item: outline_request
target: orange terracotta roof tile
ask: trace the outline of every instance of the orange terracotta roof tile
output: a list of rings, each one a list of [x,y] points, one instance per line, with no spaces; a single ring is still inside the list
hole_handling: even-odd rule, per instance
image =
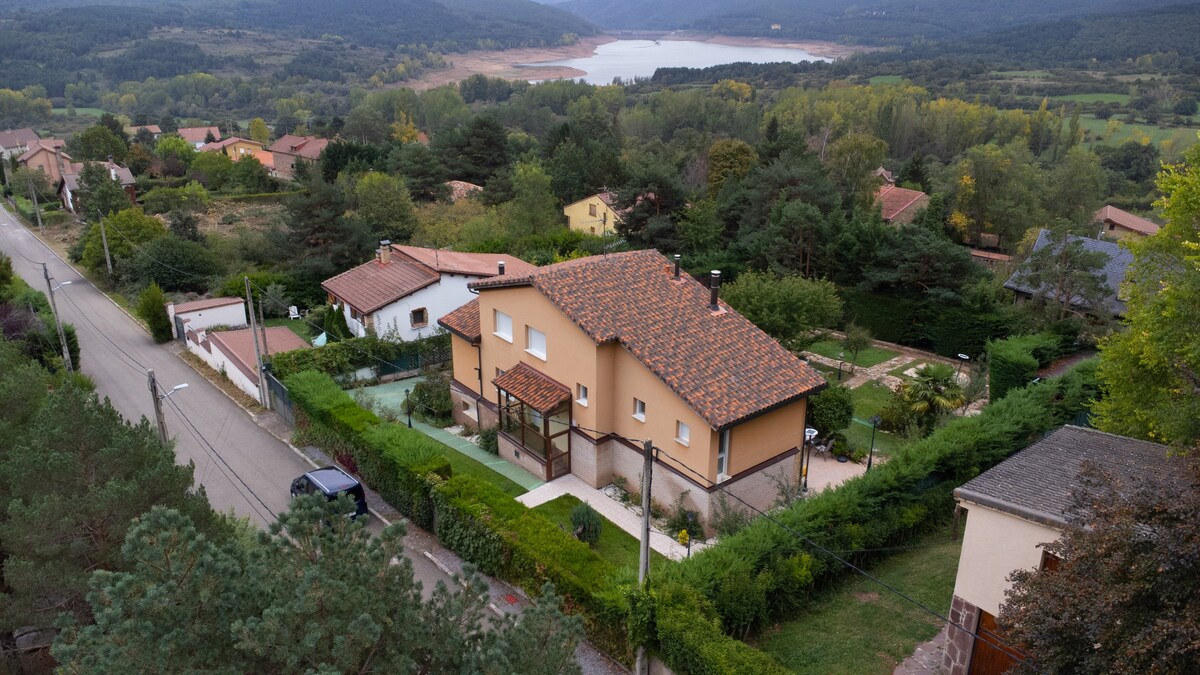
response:
[[[889,184],[881,187],[876,194],[876,202],[882,206],[882,216],[885,221],[890,221],[921,198],[927,195],[923,192],[899,187]]]
[[[393,258],[387,265],[375,259],[321,282],[322,288],[340,300],[348,303],[360,313],[371,313],[405,296],[439,281],[440,275],[425,265],[410,260]]]
[[[1118,226],[1147,235],[1152,235],[1158,232],[1160,228],[1159,224],[1107,204],[1095,214],[1094,221],[1101,222],[1110,222]]]
[[[570,389],[566,386],[522,362],[493,380],[495,386],[507,392],[540,413],[549,413],[570,398]]]
[[[479,300],[476,298],[440,318],[437,323],[451,332],[474,344],[480,340],[481,334],[481,326],[479,304]]]
[[[709,308],[709,289],[685,273],[677,282],[673,277],[671,263],[655,250],[646,250],[577,259],[539,268],[530,274],[493,277],[470,285],[482,292],[495,288],[526,285],[537,288],[596,343],[619,342],[714,428],[723,428],[816,392],[826,386],[825,380],[813,369],[722,301],[715,312]]]
[[[489,277],[497,274],[500,261],[505,263],[505,273],[518,275],[527,274],[538,268],[512,255],[500,254],[459,252],[412,246],[392,244],[392,250],[442,273]]]

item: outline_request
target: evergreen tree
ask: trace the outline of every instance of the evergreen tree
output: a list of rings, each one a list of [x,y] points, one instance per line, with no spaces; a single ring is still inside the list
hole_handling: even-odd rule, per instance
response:
[[[165,307],[167,300],[161,288],[152,282],[140,295],[135,311],[140,318],[145,321],[155,341],[159,343],[169,342],[174,337],[174,328]]]

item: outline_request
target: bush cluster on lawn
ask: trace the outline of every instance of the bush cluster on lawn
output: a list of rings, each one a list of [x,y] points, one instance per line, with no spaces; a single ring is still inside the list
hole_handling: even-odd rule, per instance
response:
[[[1060,378],[1015,390],[974,417],[956,419],[923,440],[907,446],[872,472],[795,504],[776,514],[775,519],[794,531],[860,565],[872,560],[868,550],[900,544],[946,518],[953,504],[952,490],[1077,414],[1096,396],[1095,364],[1088,361]],[[841,564],[775,523],[760,519],[663,573],[656,602],[660,649],[676,672],[702,672],[692,658],[706,649],[707,636],[663,625],[666,617],[682,622],[685,611],[690,621],[701,621],[689,607],[699,606],[702,615],[714,607],[724,631],[741,635],[795,614],[818,585],[825,585],[846,570]],[[700,595],[685,593],[682,589],[699,589]]]
[[[988,344],[989,372],[989,385],[991,401],[998,401],[1011,390],[1023,387],[1031,382],[1035,378],[1038,369],[1047,365],[1062,354],[1062,340],[1059,336],[1048,333],[1038,333],[994,341]]]
[[[340,376],[365,367],[376,369],[383,367],[382,360],[396,365],[397,370],[408,370],[415,369],[424,362],[442,359],[442,355],[449,353],[449,335],[443,334],[415,341],[397,342],[373,336],[346,339],[338,342],[332,342],[319,349],[304,349],[272,355],[272,369],[281,380],[303,371],[314,371],[333,376]]]
[[[544,516],[514,500],[500,488],[472,476],[454,475],[439,443],[400,424],[385,423],[373,413],[362,408],[326,374],[309,371],[290,375],[285,381],[305,438],[339,457],[349,457],[360,476],[388,502],[422,528],[435,532],[442,543],[485,573],[499,576],[535,594],[549,581],[565,597],[568,610],[582,613],[592,643],[620,660],[629,661],[631,653],[626,634],[627,605],[613,565]]]

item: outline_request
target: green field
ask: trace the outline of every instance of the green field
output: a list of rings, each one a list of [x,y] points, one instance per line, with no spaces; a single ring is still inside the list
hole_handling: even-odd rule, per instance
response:
[[[105,113],[105,110],[98,108],[81,107],[75,109],[77,115],[83,115],[99,117]],[[52,114],[66,116],[68,113],[68,108],[55,108],[52,110]]]
[[[872,85],[883,85],[898,84],[902,82],[904,78],[898,75],[880,75],[869,78],[868,82]]]
[[[1160,146],[1166,141],[1171,141],[1170,153],[1165,153],[1169,158],[1175,156],[1183,150],[1197,143],[1197,128],[1163,128],[1143,123],[1130,124],[1122,122],[1117,132],[1107,139],[1102,139],[1107,130],[1108,121],[1098,119],[1093,115],[1081,115],[1080,122],[1082,128],[1092,133],[1094,139],[1093,143],[1101,143],[1109,145],[1117,145],[1132,140],[1140,142],[1146,139],[1150,142]]]
[[[1066,102],[1089,103],[1116,103],[1121,105],[1125,105],[1129,103],[1130,97],[1128,94],[1120,93],[1088,93],[1084,94],[1079,94],[1055,96],[1050,97],[1050,101]]]
[[[1051,77],[1051,72],[1044,70],[1019,70],[1015,71],[992,71],[992,75],[1008,79],[1045,79]]]
[[[639,543],[637,539],[601,516],[603,523],[599,540],[593,548],[595,552],[619,568],[632,568],[636,570],[639,559]],[[542,514],[569,532],[573,529],[570,519],[570,513],[581,501],[573,495],[564,495],[532,509]],[[651,550],[651,561],[653,565],[669,562],[667,558]]]
[[[941,628],[940,622],[932,616],[862,576],[851,576],[806,609],[801,618],[782,624],[762,637],[758,646],[796,673],[888,674],[920,644],[933,638]],[[951,540],[947,527],[912,543],[913,549],[896,554],[868,568],[877,577],[940,613],[948,613],[962,543]]]

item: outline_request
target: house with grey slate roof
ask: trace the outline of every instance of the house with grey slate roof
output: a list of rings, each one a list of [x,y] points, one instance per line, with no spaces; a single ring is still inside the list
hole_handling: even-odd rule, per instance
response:
[[[1087,464],[1095,464],[1123,479],[1135,482],[1187,480],[1185,466],[1169,455],[1166,446],[1074,426],[1063,426],[956,489],[954,495],[960,507],[968,512],[950,614],[951,621],[986,637],[981,639],[950,625],[942,669],[951,675],[1003,673],[1016,662],[995,644],[1001,643],[995,618],[1010,586],[1007,578],[1014,570],[1053,568],[1058,560],[1044,551],[1041,545],[1058,540],[1066,527],[1073,494],[1080,486],[1080,470]]]
[[[1133,259],[1132,254],[1128,249],[1121,247],[1119,243],[1074,235],[1068,235],[1067,242],[1080,242],[1086,251],[1103,253],[1108,257],[1107,261],[1099,272],[1109,290],[1104,302],[1104,309],[1116,316],[1124,315],[1125,303],[1119,296],[1121,285],[1125,278],[1129,266]],[[1020,269],[1017,269],[1004,284],[1005,288],[1015,293],[1019,302],[1038,296],[1044,297],[1048,300],[1058,301],[1053,292],[1045,293],[1031,286]],[[1041,229],[1032,251],[1036,252],[1052,244],[1049,229]],[[1082,309],[1095,310],[1096,308],[1084,306],[1083,300],[1077,297],[1072,299],[1071,304]]]

